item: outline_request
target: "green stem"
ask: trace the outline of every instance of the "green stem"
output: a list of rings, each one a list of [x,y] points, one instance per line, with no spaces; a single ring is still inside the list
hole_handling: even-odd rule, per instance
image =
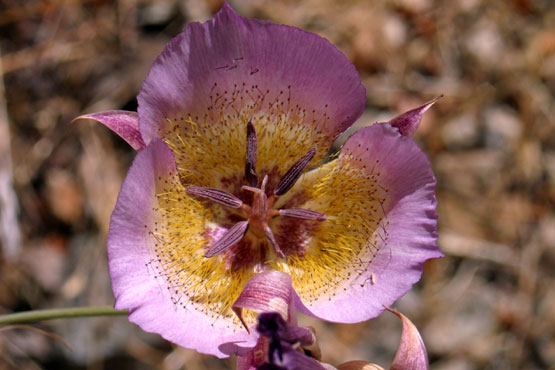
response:
[[[81,307],[69,308],[51,309],[27,311],[4,315],[0,315],[0,325],[4,325],[38,321],[62,318],[73,318],[82,317],[101,316],[128,315],[128,310],[116,310],[110,306],[94,306],[92,307]]]

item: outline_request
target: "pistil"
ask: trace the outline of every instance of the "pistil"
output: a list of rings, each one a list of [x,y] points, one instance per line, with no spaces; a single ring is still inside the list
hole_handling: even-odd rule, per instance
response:
[[[250,120],[247,124],[247,143],[245,163],[245,177],[249,185],[242,186],[242,190],[253,192],[252,206],[246,204],[234,195],[214,188],[195,186],[186,187],[187,192],[193,195],[208,199],[230,208],[239,208],[247,214],[247,220],[236,223],[214,244],[207,249],[204,256],[209,258],[222,253],[240,241],[249,230],[259,237],[265,236],[277,255],[282,258],[286,257],[281,249],[269,224],[273,217],[280,216],[295,218],[306,220],[325,221],[327,215],[315,211],[303,209],[274,209],[273,206],[278,197],[289,191],[301,176],[316,153],[316,147],[312,149],[303,156],[282,176],[269,198],[266,194],[266,188],[268,181],[268,175],[264,176],[260,187],[258,187],[258,176],[256,171],[257,153],[258,144],[254,126]]]
[[[256,188],[248,186],[243,186],[242,189],[253,192],[253,203],[251,208],[249,214],[248,220],[250,224],[261,229],[266,225],[271,217],[268,211],[272,205],[269,205],[268,199],[265,192],[265,188],[268,180],[268,176],[266,175],[263,180],[260,188]]]

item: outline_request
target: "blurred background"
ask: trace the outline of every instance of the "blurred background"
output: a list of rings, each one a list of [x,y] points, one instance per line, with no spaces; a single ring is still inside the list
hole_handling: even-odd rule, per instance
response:
[[[439,95],[446,95],[427,114],[415,138],[430,157],[438,180],[440,245],[447,258],[428,262],[422,281],[394,306],[416,323],[426,342],[433,370],[510,369],[555,369],[555,4],[550,0],[347,0],[230,0],[230,4],[243,16],[267,19],[307,29],[331,40],[356,66],[367,89],[367,108],[357,126],[388,119]],[[136,110],[136,97],[149,66],[166,43],[190,21],[205,21],[222,6],[220,0],[110,0],[0,1],[0,314],[31,309],[113,304],[105,248],[109,218],[125,174],[133,158],[134,150],[105,128],[92,122],[68,123],[80,114],[112,109]],[[60,341],[29,329],[0,328],[0,369],[234,369],[233,360],[219,360],[177,347],[130,324],[124,316],[49,321],[33,325],[63,338],[71,350]],[[401,335],[401,322],[387,312],[375,320],[355,325],[333,325],[302,317],[300,323],[316,327],[325,361],[337,365],[350,359],[369,359],[387,368],[393,357]]]

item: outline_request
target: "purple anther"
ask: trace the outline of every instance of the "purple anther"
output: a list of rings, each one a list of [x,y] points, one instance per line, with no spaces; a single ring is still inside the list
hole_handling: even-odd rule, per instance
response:
[[[316,211],[305,209],[292,208],[290,209],[280,209],[278,213],[282,216],[288,217],[308,220],[325,221],[327,217],[325,214]]]
[[[277,196],[280,196],[286,193],[296,182],[302,174],[316,153],[316,147],[315,147],[297,161],[282,177],[274,190],[274,194]]]
[[[229,248],[234,245],[242,239],[247,231],[249,225],[247,221],[243,221],[236,224],[229,229],[216,243],[206,250],[204,257],[208,258],[212,257],[221,253]]]
[[[186,189],[188,193],[197,196],[205,198],[221,204],[228,207],[235,208],[239,208],[243,203],[240,199],[229,193],[216,189],[207,187],[193,186],[188,186]]]
[[[248,182],[251,186],[256,187],[258,183],[258,179],[256,171],[257,153],[257,139],[255,129],[251,121],[247,122],[247,136],[246,141],[247,143],[246,154],[245,175]]]

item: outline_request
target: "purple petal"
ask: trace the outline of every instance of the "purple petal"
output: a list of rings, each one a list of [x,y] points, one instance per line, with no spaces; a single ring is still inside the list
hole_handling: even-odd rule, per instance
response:
[[[256,345],[252,350],[243,356],[237,356],[236,370],[257,370],[257,367],[263,364],[268,360],[267,358],[269,339],[263,336],[260,336]]]
[[[242,320],[241,309],[247,309],[258,313],[265,312],[277,312],[287,319],[290,315],[292,296],[291,277],[283,272],[268,270],[255,275],[248,281],[239,297],[233,305],[233,309]]]
[[[82,119],[89,119],[97,121],[101,123],[117,134],[128,143],[131,147],[137,151],[145,147],[145,144],[139,130],[138,117],[136,112],[114,110],[112,111],[108,111],[84,115],[75,118],[72,122]]]
[[[321,149],[322,154],[326,151],[338,134],[350,126],[362,113],[365,103],[365,91],[355,68],[339,50],[322,37],[296,28],[238,16],[229,5],[224,4],[221,10],[207,23],[189,23],[182,32],[171,41],[152,65],[138,97],[141,132],[146,142],[163,134],[168,119],[180,123],[190,118],[198,124],[217,124],[220,118],[229,115],[240,121],[237,108],[254,117],[262,115],[287,113],[291,115],[290,125],[310,125],[327,134]],[[256,108],[248,110],[247,105]]]
[[[293,285],[300,295],[296,299],[300,311],[331,321],[348,323],[363,321],[378,315],[384,310],[383,305],[389,305],[402,296],[420,279],[425,260],[443,256],[437,245],[437,222],[435,188],[436,181],[427,157],[418,147],[413,140],[400,134],[398,129],[386,124],[376,124],[360,130],[347,140],[338,159],[328,166],[339,166],[343,162],[352,173],[359,173],[368,179],[368,185],[375,183],[368,189],[350,189],[357,192],[359,200],[355,201],[340,188],[330,189],[329,194],[338,193],[333,199],[338,205],[320,208],[327,216],[329,221],[320,225],[332,227],[348,217],[348,227],[344,231],[354,230],[365,220],[377,220],[371,226],[372,234],[353,235],[355,246],[366,245],[362,250],[366,254],[351,258],[350,265],[344,265],[350,272],[349,277],[337,283],[344,285],[328,294],[324,293],[315,298],[302,294],[302,286]],[[362,214],[365,192],[382,192],[376,202]],[[325,235],[314,234],[313,238],[330,237]],[[350,212],[359,212],[354,219]],[[359,227],[361,233],[366,229]],[[344,207],[354,207],[349,210]]]
[[[277,358],[277,354],[274,355],[275,363],[282,366],[288,370],[327,370],[318,361],[299,352],[292,348],[288,348],[290,349],[284,351],[281,361]]]
[[[315,341],[315,337],[311,330],[307,328],[294,325],[286,322],[280,314],[276,312],[263,312],[258,317],[258,323],[256,330],[262,335],[282,341],[284,341],[292,345],[298,343],[304,347],[313,345]]]
[[[158,241],[150,233],[159,217],[154,210],[157,206],[157,188],[166,182],[178,184],[174,159],[172,154],[166,144],[159,140],[153,140],[150,145],[138,153],[128,173],[121,190],[111,221],[107,245],[108,249],[109,266],[113,289],[116,300],[115,309],[130,309],[129,320],[148,332],[158,333],[166,339],[179,345],[219,357],[225,357],[231,353],[244,354],[255,345],[257,337],[255,333],[249,334],[231,319],[214,320],[213,312],[184,299],[183,306],[177,304],[166,287],[168,281],[154,271],[153,267],[156,260],[155,245]]]
[[[398,128],[400,133],[405,136],[412,137],[418,129],[424,113],[438,100],[444,96],[442,94],[434,99],[417,108],[408,111],[389,121],[390,125]]]
[[[397,311],[388,308],[388,310],[396,315],[402,320],[403,328],[401,341],[390,370],[429,370],[429,365],[427,352],[423,341],[415,325],[405,316]]]

